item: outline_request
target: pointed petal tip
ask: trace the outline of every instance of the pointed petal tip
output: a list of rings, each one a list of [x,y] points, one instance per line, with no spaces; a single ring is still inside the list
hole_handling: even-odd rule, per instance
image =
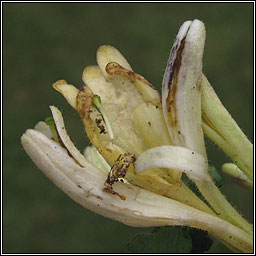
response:
[[[67,84],[67,81],[63,79],[59,79],[61,80],[58,80],[52,84],[53,87],[56,88],[54,87],[59,88],[57,87],[61,84]]]
[[[28,143],[27,142],[27,135],[26,134],[28,130],[26,130],[22,135],[20,139],[21,139],[21,143],[24,147],[24,144]]]

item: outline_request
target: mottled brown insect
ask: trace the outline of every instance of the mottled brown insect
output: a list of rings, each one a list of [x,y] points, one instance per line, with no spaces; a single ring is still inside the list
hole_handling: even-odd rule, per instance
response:
[[[123,153],[125,154],[120,154],[119,156],[112,167],[104,184],[104,188],[103,191],[116,195],[117,195],[121,198],[120,199],[124,200],[126,199],[125,196],[121,195],[114,191],[112,186],[115,182],[119,181],[120,178],[124,178],[128,170],[129,166],[135,162],[136,161],[136,157],[134,154],[128,153]]]

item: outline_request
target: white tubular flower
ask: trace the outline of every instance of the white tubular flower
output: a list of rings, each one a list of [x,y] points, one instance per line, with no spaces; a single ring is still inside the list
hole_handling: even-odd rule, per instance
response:
[[[103,188],[107,175],[105,171],[94,166],[86,160],[82,154],[76,149],[66,132],[60,110],[55,107],[51,107],[57,130],[62,132],[58,134],[61,144],[49,138],[49,133],[45,134],[41,132],[45,128],[28,129],[21,139],[23,147],[27,153],[44,174],[69,196],[75,201],[90,210],[102,215],[119,221],[128,225],[140,227],[156,226],[175,225],[185,225],[202,229],[207,230],[226,243],[230,247],[238,251],[242,251],[247,252],[251,251],[251,245],[250,237],[244,231],[217,217],[176,201],[140,188],[131,184],[127,184],[120,182],[114,184],[114,190],[120,195],[124,195],[126,200],[120,200],[120,198],[113,194],[104,192]]]
[[[184,147],[193,151],[194,155],[193,159],[199,158],[196,161],[199,165],[200,159],[204,158],[205,162],[205,167],[201,163],[201,168],[196,168],[197,170],[190,168],[184,170],[189,178],[194,181],[201,193],[220,217],[242,228],[248,232],[252,232],[252,228],[250,224],[240,216],[234,208],[228,202],[215,185],[208,174],[207,159],[204,143],[204,137],[202,127],[202,119],[201,92],[203,87],[203,99],[204,104],[203,113],[206,112],[205,116],[211,117],[212,123],[211,127],[214,127],[222,128],[221,132],[225,135],[227,133],[222,131],[229,122],[230,118],[225,121],[224,126],[221,126],[220,121],[216,121],[218,115],[221,120],[226,118],[227,114],[223,117],[222,115],[223,111],[220,106],[221,112],[216,109],[216,98],[212,99],[212,95],[206,90],[205,81],[202,71],[202,61],[205,39],[205,28],[203,23],[197,20],[185,22],[181,27],[172,48],[163,79],[162,97],[163,111],[167,127],[173,143],[176,145]],[[154,167],[175,168],[173,159],[174,155],[171,152],[176,150],[170,148],[168,155],[167,150],[168,146],[164,147],[155,147],[143,153],[138,159],[136,165],[140,172]],[[214,134],[219,134],[216,128]],[[232,139],[228,136],[228,142]],[[230,144],[229,151],[232,150]],[[190,159],[191,164],[194,162]],[[238,144],[235,148],[239,148]]]
[[[97,52],[97,66],[90,66],[85,69],[82,77],[84,84],[80,90],[63,80],[58,81],[52,86],[63,95],[71,106],[77,111],[82,119],[86,132],[93,146],[85,148],[84,155],[75,147],[66,131],[61,112],[54,106],[50,107],[53,118],[37,124],[34,129],[28,129],[21,138],[24,149],[41,171],[62,190],[75,201],[90,210],[128,225],[140,227],[182,225],[194,227],[208,231],[232,250],[236,252],[252,252],[251,226],[230,206],[214,185],[207,171],[207,161],[201,124],[201,91],[203,46],[205,39],[205,30],[202,22],[196,20],[185,22],[179,32],[171,53],[164,78],[162,99],[154,87],[143,77],[133,72],[131,66],[118,50],[110,46],[101,46]],[[211,206],[210,208],[186,186],[181,179],[182,172],[186,174],[189,178],[194,181]],[[216,192],[217,196],[209,195]]]

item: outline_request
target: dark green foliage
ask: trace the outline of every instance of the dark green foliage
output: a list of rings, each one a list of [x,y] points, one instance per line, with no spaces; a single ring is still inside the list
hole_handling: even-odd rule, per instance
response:
[[[128,245],[126,250],[130,253],[189,253],[192,249],[192,241],[188,233],[180,228],[176,227],[168,228],[170,227],[162,227],[150,233],[146,233],[138,234]]]
[[[192,248],[191,253],[203,253],[209,250],[213,242],[213,241],[209,236],[207,231],[197,229],[193,228],[186,228],[188,229],[188,233],[190,236],[192,240]]]
[[[185,227],[160,227],[152,229],[154,230],[150,233],[144,233],[136,235],[132,241],[128,243],[127,248],[127,253],[202,253],[208,250],[212,246],[212,241],[209,237],[207,232],[201,230]]]

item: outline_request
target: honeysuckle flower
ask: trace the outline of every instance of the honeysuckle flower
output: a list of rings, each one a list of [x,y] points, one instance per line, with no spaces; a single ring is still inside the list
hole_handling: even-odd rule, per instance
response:
[[[128,225],[142,227],[172,225],[184,225],[207,230],[235,252],[252,252],[251,226],[231,206],[217,189],[207,171],[207,157],[203,137],[201,114],[201,88],[203,83],[202,60],[205,37],[205,29],[202,22],[195,20],[186,22],[180,28],[169,59],[163,81],[162,100],[156,89],[143,77],[135,73],[127,61],[118,50],[110,46],[101,46],[97,52],[97,65],[85,68],[82,78],[85,85],[80,90],[63,80],[58,81],[52,86],[63,95],[71,106],[77,111],[82,119],[87,134],[93,146],[86,148],[83,155],[73,144],[66,131],[61,112],[54,106],[50,107],[54,120],[38,123],[34,129],[28,129],[21,139],[24,149],[39,168],[61,189],[75,201],[98,214],[120,221]],[[210,208],[194,194],[181,180],[181,173],[186,174],[198,187],[211,206]]]
[[[188,22],[183,23],[180,29],[173,47],[170,56],[163,80],[163,95],[162,97],[163,111],[168,129],[174,143],[192,150],[194,150],[194,154],[200,153],[207,163],[207,158],[204,145],[203,134],[201,126],[202,122],[201,117],[201,88],[205,79],[202,73],[202,56],[205,38],[205,33],[204,26],[198,21]],[[212,181],[205,167],[201,165],[200,177],[197,172],[193,171],[187,174],[190,179],[193,180],[200,191],[220,217],[250,232],[251,228],[250,224],[242,218],[223,196]],[[168,156],[173,155],[172,149],[168,146],[160,146],[149,150],[140,155],[137,161],[137,171],[141,171],[156,167],[172,168],[173,164],[173,160]],[[188,160],[192,165],[192,161]],[[200,163],[198,158],[197,163]]]

